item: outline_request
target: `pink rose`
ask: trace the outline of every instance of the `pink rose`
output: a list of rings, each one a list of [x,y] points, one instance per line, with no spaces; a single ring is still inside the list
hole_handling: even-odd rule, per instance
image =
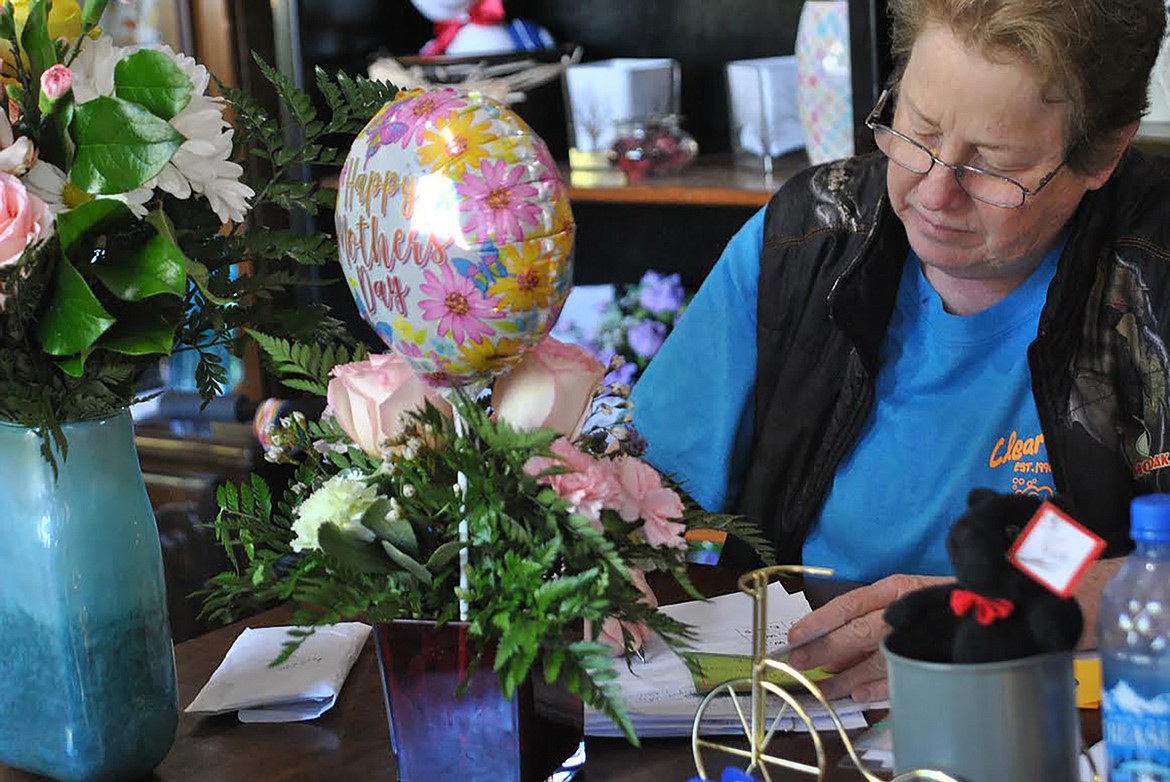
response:
[[[603,508],[611,505],[618,488],[611,471],[607,466],[576,448],[566,438],[558,438],[549,448],[559,458],[533,457],[526,462],[524,469],[529,475],[536,476],[550,468],[569,468],[570,471],[543,477],[539,481],[552,487],[559,497],[570,504],[571,511],[585,517],[600,527],[600,513]]]
[[[678,494],[664,485],[658,472],[648,464],[634,457],[620,456],[612,462],[620,491],[615,509],[625,521],[632,522],[641,519],[643,523],[642,530],[648,544],[655,547],[685,548],[687,544],[683,536],[687,527],[680,521],[669,521],[682,518],[684,507]]]
[[[645,624],[621,621],[612,616],[604,619],[597,639],[610,646],[616,656],[626,652],[623,630],[631,637],[632,649],[640,649],[650,637],[651,631]],[[629,571],[631,580],[644,595],[638,602],[657,608],[658,604],[657,599],[647,582],[646,578],[642,571],[631,568]],[[585,629],[588,638],[591,629],[587,623]]]
[[[0,171],[18,176],[25,174],[32,166],[35,155],[35,149],[30,139],[23,136],[15,139],[11,119],[0,112]]]
[[[42,94],[50,100],[58,100],[69,92],[72,86],[72,74],[68,67],[57,63],[42,73],[40,85]]]
[[[327,390],[328,405],[340,427],[366,453],[377,456],[383,443],[402,432],[403,414],[423,409],[425,400],[449,414],[450,405],[422,381],[396,353],[374,354],[366,361],[340,365],[334,368]]]
[[[22,182],[16,176],[0,172],[0,268],[15,265],[20,259],[26,248],[50,236],[53,230],[53,220],[48,207],[36,196],[27,192]]]
[[[507,374],[496,380],[491,400],[499,419],[518,429],[550,428],[570,438],[576,435],[587,414],[590,400],[606,368],[583,348],[546,337],[524,356],[518,365]]]

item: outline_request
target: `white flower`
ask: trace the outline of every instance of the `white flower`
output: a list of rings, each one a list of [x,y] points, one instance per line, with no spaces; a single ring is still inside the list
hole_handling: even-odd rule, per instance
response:
[[[102,36],[95,40],[87,38],[83,43],[79,54],[70,66],[72,77],[72,86],[75,103],[82,104],[101,96],[111,96],[114,92],[114,74],[116,63],[129,52],[114,45],[112,39],[106,36]]]
[[[222,99],[204,96],[209,80],[208,70],[192,58],[175,52],[168,46],[155,47],[170,57],[192,82],[193,88],[189,103],[169,122],[187,139],[152,184],[181,199],[189,198],[192,191],[204,195],[219,218],[224,221],[241,222],[248,209],[247,200],[255,195],[252,189],[238,180],[244,171],[240,165],[231,161],[233,131],[222,116]]]
[[[310,549],[320,549],[319,532],[322,525],[328,523],[336,524],[347,535],[368,542],[374,539],[374,534],[361,523],[362,516],[378,498],[376,489],[347,471],[330,478],[296,508],[296,518],[291,527],[297,536],[291,543],[292,550],[299,552]]]
[[[69,181],[64,171],[43,160],[38,160],[23,178],[26,188],[44,201],[54,215],[66,210],[74,208],[95,197],[85,193]],[[140,187],[128,193],[96,196],[120,201],[125,204],[136,217],[143,218],[148,214],[147,204],[153,196],[152,189],[145,187]]]
[[[207,69],[189,56],[179,53],[164,45],[155,48],[170,57],[192,82],[192,92],[188,104],[169,122],[186,140],[154,179],[144,183],[143,188],[153,192],[155,186],[180,199],[190,198],[193,192],[204,196],[212,209],[222,221],[242,221],[248,209],[248,199],[255,195],[254,190],[238,180],[244,171],[241,166],[231,161],[233,131],[223,117],[223,99],[204,95],[210,79]],[[116,47],[108,37],[102,37],[95,41],[86,41],[72,66],[74,98],[78,104],[114,93],[114,70],[117,62],[138,49]]]

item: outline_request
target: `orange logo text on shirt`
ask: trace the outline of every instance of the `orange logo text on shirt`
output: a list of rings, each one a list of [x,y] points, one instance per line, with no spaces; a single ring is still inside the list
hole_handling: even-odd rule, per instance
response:
[[[1026,456],[1033,456],[1039,453],[1040,448],[1044,443],[1044,434],[1039,434],[1031,438],[1020,438],[1014,429],[1010,434],[1005,443],[1005,439],[1001,437],[994,447],[989,460],[990,468],[996,468],[1010,461],[1019,462]]]

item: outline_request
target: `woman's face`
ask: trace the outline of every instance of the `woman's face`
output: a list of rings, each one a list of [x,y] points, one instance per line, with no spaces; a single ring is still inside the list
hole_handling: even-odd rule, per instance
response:
[[[893,127],[927,147],[941,160],[975,166],[1014,179],[1030,190],[1062,162],[1066,125],[1065,104],[1042,100],[1042,86],[1033,72],[1020,63],[995,63],[964,47],[944,26],[928,25],[914,46],[899,89]],[[952,170],[935,164],[926,175],[915,174],[891,162],[888,167],[887,189],[895,212],[904,223],[911,247],[923,261],[928,279],[935,283],[940,274],[957,280],[986,280],[1007,292],[1023,281],[1047,253],[1086,191],[1101,187],[1113,168],[1089,178],[1063,166],[1040,192],[1015,209],[992,206],[972,199],[958,185]]]

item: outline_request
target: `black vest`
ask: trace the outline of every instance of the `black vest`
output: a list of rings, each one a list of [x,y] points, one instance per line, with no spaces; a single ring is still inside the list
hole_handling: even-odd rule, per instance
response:
[[[885,159],[873,154],[813,168],[788,181],[767,206],[757,305],[757,369],[753,450],[738,509],[758,522],[781,562],[799,562],[802,544],[819,512],[838,465],[853,443],[871,410],[880,351],[909,247],[902,225],[889,206],[885,189]],[[1164,347],[1170,312],[1146,317],[1150,341],[1119,338],[1119,316],[1148,307],[1151,300],[1170,310],[1170,268],[1166,237],[1170,216],[1170,177],[1154,178],[1154,200],[1147,185],[1148,161],[1131,152],[1106,187],[1085,197],[1077,213],[1042,315],[1039,335],[1028,351],[1034,392],[1057,492],[1070,499],[1080,520],[1108,540],[1107,557],[1128,552],[1128,501],[1139,493],[1170,490],[1170,469],[1138,476],[1140,456],[1126,453],[1126,437],[1137,441],[1134,426],[1149,433],[1151,455],[1168,449],[1166,361],[1154,367],[1164,381],[1134,389],[1125,381],[1148,369],[1142,357]],[[1118,269],[1134,266],[1145,273],[1144,282],[1156,281],[1156,290],[1132,294],[1118,282]],[[1114,367],[1113,377],[1101,378],[1101,367]]]

